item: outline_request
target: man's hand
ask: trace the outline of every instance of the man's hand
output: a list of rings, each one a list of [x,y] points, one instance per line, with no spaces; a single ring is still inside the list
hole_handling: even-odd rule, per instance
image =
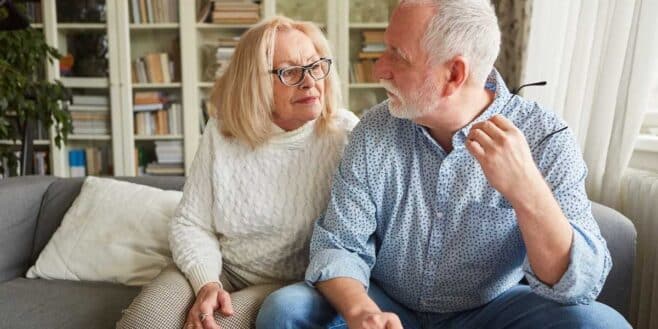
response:
[[[217,282],[212,282],[205,285],[200,289],[195,302],[188,314],[184,329],[221,329],[215,322],[214,317],[215,310],[219,310],[220,313],[225,316],[229,316],[233,314],[233,310],[229,293],[224,290]]]
[[[541,186],[539,184],[545,184],[544,180],[533,159],[527,141],[522,133],[511,121],[500,115],[496,115],[490,119],[473,125],[467,138],[466,147],[480,164],[487,179],[492,186],[513,204],[518,203],[524,196],[526,188],[521,189],[520,186]]]
[[[363,313],[353,317],[346,319],[347,324],[349,329],[401,329],[403,328],[399,319],[397,315],[393,313],[379,312],[377,313]]]
[[[499,114],[489,120],[473,125],[469,134],[466,146],[480,164],[489,183],[511,203],[515,211],[527,252],[530,264],[537,277],[546,284],[552,285],[558,282],[566,271],[570,261],[570,252],[573,230],[549,187],[534,161],[528,144],[520,130],[511,122]]]

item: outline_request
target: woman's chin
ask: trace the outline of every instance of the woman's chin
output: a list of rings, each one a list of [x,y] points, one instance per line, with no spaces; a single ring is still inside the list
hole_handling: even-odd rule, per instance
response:
[[[318,104],[296,104],[295,108],[295,112],[301,117],[305,118],[309,120],[313,120],[319,117],[321,113],[321,106]]]

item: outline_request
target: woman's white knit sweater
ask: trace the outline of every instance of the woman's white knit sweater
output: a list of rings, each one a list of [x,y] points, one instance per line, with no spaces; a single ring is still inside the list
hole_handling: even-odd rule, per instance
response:
[[[185,185],[182,199],[172,220],[170,231],[170,244],[174,261],[187,277],[196,294],[205,283],[218,282],[222,267],[244,278],[251,284],[301,280],[308,262],[308,246],[313,224],[325,209],[330,194],[331,178],[340,160],[349,133],[359,120],[350,111],[340,110],[336,115],[338,132],[320,135],[314,132],[315,122],[310,122],[294,131],[286,132],[278,128],[275,136],[264,145],[253,149],[234,139],[227,138],[218,132],[216,120],[211,119],[206,127]]]

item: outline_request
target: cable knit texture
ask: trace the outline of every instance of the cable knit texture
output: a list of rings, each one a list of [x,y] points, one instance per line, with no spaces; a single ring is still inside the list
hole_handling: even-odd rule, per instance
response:
[[[286,132],[276,126],[274,135],[266,144],[254,149],[232,138],[227,138],[219,133],[214,118],[209,121],[194,159],[181,201],[172,220],[169,238],[174,261],[189,280],[196,294],[204,284],[218,281],[223,266],[246,280],[247,285],[302,280],[308,261],[308,247],[312,225],[325,209],[328,201],[332,175],[340,160],[349,133],[359,120],[350,111],[340,110],[336,115],[337,131],[321,135],[314,132],[315,122],[310,122],[294,131]]]

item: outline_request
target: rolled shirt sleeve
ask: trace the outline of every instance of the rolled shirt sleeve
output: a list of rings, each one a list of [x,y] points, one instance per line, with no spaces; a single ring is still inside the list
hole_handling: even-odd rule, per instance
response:
[[[587,168],[570,129],[554,136],[543,145],[540,158],[536,160],[542,172],[565,216],[573,228],[573,237],[570,252],[570,262],[566,271],[558,282],[551,287],[538,279],[534,273],[526,256],[523,265],[523,270],[532,290],[538,294],[554,301],[565,304],[586,304],[595,300],[601,291],[612,265],[611,258],[606,243],[592,214],[591,205],[585,189],[585,179],[587,175]]]
[[[306,282],[312,286],[319,282],[341,277],[346,277],[358,280],[367,288],[369,284],[370,274],[375,262],[375,238],[374,234],[377,227],[376,208],[374,203],[370,196],[368,187],[365,136],[365,130],[362,125],[358,125],[352,133],[350,141],[345,150],[343,158],[334,176],[330,199],[326,212],[315,224],[310,246],[310,263],[307,269],[305,277]]]

